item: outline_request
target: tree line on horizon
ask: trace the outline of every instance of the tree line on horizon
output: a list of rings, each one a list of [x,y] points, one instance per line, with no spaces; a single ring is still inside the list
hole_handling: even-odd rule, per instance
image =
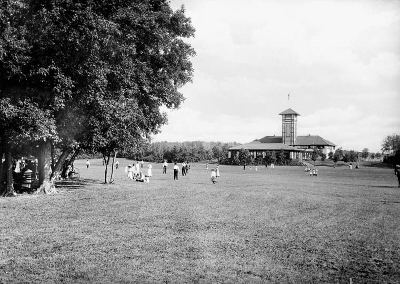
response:
[[[191,162],[208,161],[216,162],[227,165],[267,165],[271,164],[282,165],[300,165],[302,162],[295,159],[291,159],[283,150],[277,151],[266,151],[265,155],[256,157],[250,154],[249,150],[243,148],[239,150],[239,155],[229,158],[228,151],[229,148],[240,145],[240,143],[234,142],[227,143],[219,142],[192,141],[180,142],[171,142],[164,141],[160,142],[154,142],[146,144],[139,150],[133,154],[122,156],[134,160],[143,160],[153,162],[161,162],[165,161],[172,162],[180,162],[187,161]],[[380,161],[391,164],[395,163],[399,164],[400,148],[400,136],[395,134],[389,135],[382,141],[382,152],[369,152],[368,148],[364,148],[362,151],[350,150],[346,150],[340,147],[327,155],[319,149],[315,148],[311,155],[310,161],[330,159],[336,164],[341,161],[345,163],[362,161],[360,160]]]

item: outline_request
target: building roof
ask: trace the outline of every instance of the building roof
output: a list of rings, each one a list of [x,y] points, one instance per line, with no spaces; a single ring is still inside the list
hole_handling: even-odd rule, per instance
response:
[[[243,148],[244,149],[256,151],[278,151],[284,149],[282,150],[291,151],[304,151],[301,149],[295,148],[291,146],[283,144],[284,143],[262,143],[258,141],[253,141],[251,142],[246,144],[235,146],[228,149],[231,150],[239,150]]]
[[[277,136],[273,135],[275,136],[266,136],[260,139],[255,140],[255,141],[259,141],[261,143],[282,143],[282,136]]]
[[[300,114],[296,112],[290,108],[278,114],[281,115],[288,115],[292,114],[300,116]]]
[[[336,146],[335,144],[323,138],[318,135],[310,135],[306,136],[297,136],[294,146],[307,146],[311,145],[320,146]]]

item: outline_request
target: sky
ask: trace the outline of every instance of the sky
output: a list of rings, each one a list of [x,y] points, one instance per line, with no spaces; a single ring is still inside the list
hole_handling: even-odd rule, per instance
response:
[[[185,85],[179,90],[186,98],[178,110],[168,110],[168,124],[163,126],[160,133],[154,136],[154,141],[182,142],[195,140],[245,143],[270,135],[281,135],[281,117],[279,113],[290,108],[300,114],[298,118],[298,135],[318,135],[347,150],[361,151],[366,147],[372,152],[379,152],[384,138],[389,135],[400,133],[400,1],[336,0],[284,0],[280,1],[260,0],[171,0],[171,7],[175,10],[184,5],[186,10],[185,15],[190,17],[196,32],[194,38],[185,39],[195,50],[197,54],[192,60],[194,71],[193,82]]]

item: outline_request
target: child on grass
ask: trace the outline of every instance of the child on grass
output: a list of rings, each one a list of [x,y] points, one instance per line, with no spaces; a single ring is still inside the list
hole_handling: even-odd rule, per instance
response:
[[[213,169],[211,169],[211,180],[213,183],[214,185],[216,182],[216,171]]]

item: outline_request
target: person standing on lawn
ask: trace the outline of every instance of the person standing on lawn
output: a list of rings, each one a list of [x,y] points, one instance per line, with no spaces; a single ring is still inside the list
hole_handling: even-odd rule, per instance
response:
[[[147,176],[150,177],[152,176],[152,166],[149,162],[148,167]]]
[[[86,165],[87,169],[90,167],[90,163],[88,159],[87,160]]]
[[[118,160],[115,162],[115,166],[117,170],[119,166],[119,161]]]
[[[166,174],[166,171],[168,164],[166,159],[163,164],[163,174]]]
[[[217,164],[216,169],[216,178],[220,177],[219,164]]]
[[[182,176],[185,176],[186,174],[186,164],[184,161],[182,164]]]
[[[140,166],[138,161],[137,160],[134,166],[134,176],[135,178],[139,175],[140,171]]]
[[[189,172],[190,166],[188,161],[187,160],[186,165],[185,174],[187,174]]]
[[[397,177],[398,181],[398,186],[400,189],[400,165],[395,165],[395,167],[394,172]]]
[[[179,167],[176,162],[174,165],[174,180],[178,180]]]
[[[211,169],[211,180],[213,183],[214,185],[216,182],[216,171],[213,169]]]
[[[132,180],[134,179],[134,167],[130,165],[128,165],[127,173],[127,177]]]

